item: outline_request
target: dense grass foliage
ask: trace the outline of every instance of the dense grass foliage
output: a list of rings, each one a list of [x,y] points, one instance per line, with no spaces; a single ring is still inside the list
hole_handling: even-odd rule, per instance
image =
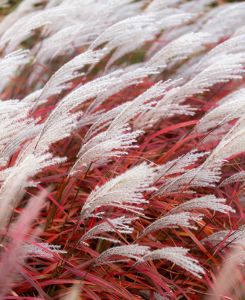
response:
[[[168,299],[244,299],[244,263],[245,229],[244,225],[245,135],[245,95],[244,80],[245,54],[245,1],[187,0],[24,0],[20,1],[1,1],[0,42],[0,236],[0,300],[67,299],[149,300]]]

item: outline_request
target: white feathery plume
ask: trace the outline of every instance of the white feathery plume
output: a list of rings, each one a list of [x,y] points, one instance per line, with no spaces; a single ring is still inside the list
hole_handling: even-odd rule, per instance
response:
[[[122,110],[118,116],[113,120],[109,127],[109,130],[113,128],[119,128],[123,126],[123,124],[127,123],[132,119],[136,117],[139,114],[145,113],[146,111],[151,110],[153,105],[157,104],[157,99],[162,98],[165,93],[167,88],[172,85],[171,81],[164,82],[160,81],[159,82],[155,84],[137,97],[126,107]]]
[[[46,99],[44,99],[40,100],[40,97],[43,91],[43,89],[39,89],[29,94],[22,99],[22,102],[28,104],[28,105],[30,109],[29,108],[30,112],[33,108],[33,106],[37,105],[36,101],[37,103],[38,101],[38,105],[44,104],[46,101]]]
[[[209,209],[223,213],[235,212],[235,210],[230,207],[231,206],[225,204],[226,200],[222,198],[218,198],[213,195],[208,195],[201,197],[190,200],[184,203],[179,205],[171,210],[170,213],[175,213],[183,211],[189,211],[197,209]]]
[[[64,250],[60,250],[61,246],[47,243],[40,243],[34,242],[32,243],[26,243],[23,247],[25,251],[29,257],[37,257],[47,259],[51,259],[53,258],[55,254],[63,254],[68,253]]]
[[[78,157],[77,161],[71,170],[71,174],[80,169],[81,171],[90,167],[94,168],[99,166],[110,160],[111,157],[117,157],[126,154],[125,150],[132,147],[135,142],[137,137],[144,132],[138,130],[130,133],[129,121],[139,114],[150,109],[155,103],[155,99],[159,97],[164,93],[168,83],[159,82],[147,90],[127,105],[121,105],[122,111],[117,114],[113,121],[109,124],[110,119],[105,120],[104,126],[110,125],[107,130],[99,133],[95,136],[88,140],[89,137],[94,134],[93,130],[96,129],[96,131],[100,130],[101,128],[98,123],[85,137],[84,143],[81,148],[77,156]],[[117,113],[117,110],[113,111]],[[106,117],[108,117],[108,112]]]
[[[91,239],[101,239],[108,240],[114,243],[121,243],[118,239],[106,237],[107,236],[103,236],[104,233],[114,233],[118,232],[122,234],[130,234],[133,232],[133,228],[129,226],[134,219],[135,221],[135,218],[127,218],[124,216],[112,219],[108,219],[92,228],[85,233],[80,240],[81,243],[85,243],[86,240]]]
[[[160,38],[160,39],[168,42],[172,41],[177,38],[184,34],[197,31],[197,28],[199,28],[201,32],[205,31],[201,29],[203,25],[204,24],[209,20],[211,19],[224,9],[225,5],[215,7],[211,9],[205,14],[205,12],[200,12],[199,8],[203,9],[202,2],[202,0],[201,0],[201,4],[200,6],[198,1],[198,4],[195,2],[197,5],[193,5],[192,8],[188,8],[187,11],[192,12],[193,10],[195,18],[191,20],[193,21],[192,22],[173,29],[167,32],[164,32]],[[158,46],[153,44],[152,48],[158,48]],[[186,4],[194,2],[195,1],[191,1],[186,3]],[[197,8],[197,12],[195,11],[195,7]],[[185,7],[184,10],[186,10]],[[191,9],[193,8],[194,10]]]
[[[162,96],[165,92],[168,86],[172,85],[171,81],[165,82],[160,81],[144,92],[136,98],[134,100],[126,102],[116,107],[115,108],[100,115],[100,118],[91,126],[86,135],[83,142],[89,141],[88,140],[102,129],[106,127],[111,123],[110,128],[114,128],[123,123],[126,123],[140,114],[151,109],[155,104],[155,100]]]
[[[50,145],[69,136],[73,130],[77,128],[77,122],[83,112],[72,114],[70,111],[83,102],[97,96],[101,91],[107,87],[108,79],[104,79],[102,78],[88,83],[77,89],[76,89],[62,99],[43,124],[40,132],[29,146],[28,153],[43,153],[48,151]],[[102,51],[95,52],[91,51],[88,51],[77,56],[64,65],[53,75],[40,92],[39,98],[46,100],[50,96],[54,94],[59,93],[64,89],[68,87],[69,83],[68,82],[79,75],[78,70],[87,64],[94,62],[99,60],[102,54]]]
[[[97,51],[93,51],[89,50],[85,52],[76,56],[72,59],[59,68],[51,77],[45,85],[42,92],[41,96],[44,100],[48,98],[52,95],[56,95],[65,89],[69,87],[69,83],[72,79],[85,74],[82,72],[78,72],[86,65],[97,63],[102,58],[104,54],[104,50]]]
[[[21,198],[26,187],[34,184],[30,179],[34,176],[41,170],[47,166],[56,164],[60,162],[60,158],[54,158],[51,154],[47,154],[39,157],[33,155],[29,155],[25,157],[23,161],[17,162],[14,167],[9,168],[2,171],[5,176],[0,175],[0,178],[4,177],[4,181],[1,186],[0,193],[0,226],[3,227],[8,220],[13,209]]]
[[[169,7],[175,7],[177,6],[182,2],[184,1],[180,0],[168,0],[164,1],[158,0],[152,0],[148,6],[147,5],[146,11],[149,12],[159,12],[157,11],[165,9]]]
[[[112,21],[112,17],[110,14],[110,9],[112,5],[103,10],[102,7],[106,8],[104,3],[98,3],[95,1],[82,1],[78,0],[76,1],[63,1],[62,6],[70,6],[74,7],[71,11],[70,18],[61,22],[56,22],[49,25],[49,30],[50,36],[38,43],[32,50],[35,53],[37,53],[36,58],[38,62],[43,64],[56,56],[61,55],[70,56],[76,49],[93,41],[108,25]],[[32,74],[32,80],[38,77],[39,72],[37,70],[33,76]]]
[[[245,227],[243,226],[236,230],[224,230],[216,232],[207,237],[202,240],[202,243],[210,243],[214,245],[216,245],[224,242],[224,246],[231,245],[235,244],[244,239],[245,235]]]
[[[178,86],[170,90],[161,101],[158,102],[154,111],[150,111],[143,116],[144,123],[150,124],[151,126],[161,119],[165,117],[170,115],[169,110],[171,113],[171,108],[177,106],[176,110],[178,109],[178,114],[186,114],[192,115],[194,110],[187,106],[183,107],[179,104],[183,102],[188,98],[196,94],[201,94],[207,91],[214,85],[218,83],[225,83],[231,80],[236,80],[241,79],[244,72],[244,68],[245,58],[244,54],[231,54],[229,55],[224,55],[217,61],[212,64],[186,83],[181,86]]]
[[[233,233],[234,235],[235,231],[227,230],[223,230],[221,231],[215,232],[202,240],[201,242],[204,243],[209,243],[213,245],[216,245],[224,241],[225,239],[225,246],[228,243],[230,243],[236,240],[235,235],[233,239]]]
[[[142,33],[141,36],[137,35],[133,38],[134,42],[135,43],[128,43],[128,44],[117,49],[113,54],[110,60],[109,61],[107,66],[109,66],[119,58],[126,54],[135,50],[141,46],[146,42],[153,39],[160,33],[164,30],[170,29],[174,27],[182,25],[184,23],[189,22],[192,18],[193,20],[193,14],[186,13],[181,11],[172,12],[171,11],[169,15],[167,12],[169,10],[164,10],[158,12],[154,14],[152,14],[152,17],[154,17],[155,33],[153,29],[152,36],[153,37],[145,37],[145,41],[143,43],[142,37]],[[148,16],[151,16],[150,12]]]
[[[245,35],[245,26],[242,26],[238,28],[237,29],[234,33],[233,36]]]
[[[202,71],[209,66],[217,61],[222,59],[223,56],[231,54],[239,54],[244,53],[245,49],[245,34],[244,36],[232,37],[219,44],[211,50],[205,55],[196,63],[189,67],[191,68],[186,68],[185,72],[180,75],[183,76],[193,76],[193,74],[197,74]]]
[[[192,221],[197,222],[201,220],[202,220],[202,215],[193,214],[188,212],[179,212],[181,213],[176,213],[164,216],[151,223],[149,226],[144,229],[141,236],[144,236],[154,231],[160,230],[166,228],[176,228],[180,226],[181,226],[193,229],[197,229],[197,227],[190,222]]]
[[[52,0],[47,2],[45,7],[48,8],[54,7],[59,5],[65,1],[63,0]]]
[[[85,144],[86,143],[104,129],[108,127],[112,120],[116,118],[121,111],[128,107],[131,103],[131,101],[126,101],[128,102],[123,103],[108,111],[104,112],[103,110],[92,114],[89,116],[95,116],[95,118],[92,124],[85,135],[83,139],[83,143]],[[82,123],[83,126],[84,122],[84,115],[83,117],[78,123],[78,127]]]
[[[198,132],[206,132],[218,126],[223,125],[228,122],[235,119],[242,117],[245,113],[245,104],[244,100],[245,94],[245,88],[243,88],[233,93],[222,99],[222,104],[217,107],[204,115],[194,129]]]
[[[156,19],[159,18],[161,15],[161,19],[165,19],[166,18],[166,20],[164,20],[164,23],[168,26],[172,27],[171,22],[169,22],[169,20],[173,20],[172,17],[176,17],[177,13],[180,17],[186,12],[181,9],[178,7],[167,7],[152,11],[148,11],[147,7],[144,11],[144,14],[149,15],[155,16],[156,20],[159,21],[161,21]],[[173,22],[178,22],[174,25],[176,26],[180,25],[178,21],[176,20]],[[188,14],[189,17],[194,17],[194,15],[192,14]],[[164,29],[168,29],[166,28],[161,28]],[[168,20],[167,24],[166,21],[167,20]],[[158,23],[158,25],[160,24],[162,23]],[[170,16],[170,19],[169,18]]]
[[[159,38],[160,42],[161,41],[163,42],[158,44],[157,43],[153,43],[150,48],[148,52],[148,55],[151,55],[155,53],[160,50],[161,50],[162,46],[166,46],[169,43],[181,37],[181,36],[195,31],[195,26],[192,24],[186,24],[169,30],[167,31],[163,31],[163,32]]]
[[[108,77],[107,86],[107,88],[100,92],[94,101],[92,102],[87,111],[90,112],[95,109],[99,106],[107,99],[114,94],[115,94],[121,91],[125,88],[130,86],[135,85],[142,83],[145,78],[151,75],[155,75],[159,73],[156,68],[142,66],[132,70],[124,69],[120,69],[108,74],[108,75],[101,77],[101,79],[105,79],[105,81]]]
[[[82,116],[83,117],[79,119],[77,123],[77,127],[80,128],[90,125],[89,130],[95,124],[97,124],[97,121],[102,119],[102,117],[105,113],[103,108],[102,110],[100,110],[90,113],[85,112]],[[108,119],[108,123],[109,121],[109,120],[113,119],[113,115],[112,117]],[[115,111],[115,116],[117,115]],[[98,121],[98,125],[99,127],[99,123]]]
[[[0,78],[0,92],[2,92],[10,80],[16,73],[20,68],[22,66],[26,64],[29,60],[29,51],[27,50],[18,50],[4,56],[4,57],[0,59],[0,69],[1,73]]]
[[[184,3],[177,8],[169,8],[160,10],[159,15],[161,16],[163,15],[168,16],[180,14],[179,22],[182,24],[176,24],[173,28],[165,28],[169,30],[164,30],[160,37],[158,38],[161,43],[156,43],[152,44],[151,49],[150,47],[149,53],[153,53],[160,49],[162,44],[166,44],[176,39],[181,37],[183,35],[193,32],[197,32],[197,28],[199,28],[202,19],[204,14],[207,9],[209,0],[199,0],[198,4],[194,1],[189,1]],[[189,13],[189,19],[186,15],[186,20],[183,14]]]
[[[62,99],[48,117],[43,125],[42,130],[33,142],[31,147],[29,151],[39,151],[38,149],[42,149],[41,151],[45,151],[49,148],[50,144],[69,136],[72,131],[77,127],[77,122],[78,118],[82,116],[83,112],[73,114],[70,112],[80,104],[92,98],[94,98],[107,88],[108,84],[110,84],[110,78],[106,77],[107,78],[99,78],[84,85],[74,90],[69,94]]]
[[[220,102],[219,100],[218,104],[222,104],[232,102],[239,98],[243,97],[244,93],[244,86],[242,86],[242,87],[238,89],[231,93],[227,94],[228,95],[220,99]]]
[[[179,6],[180,9],[186,11],[198,14],[203,14],[203,13],[211,8],[210,5],[217,2],[216,0],[200,0],[197,2],[195,0],[191,1],[185,2]]]
[[[111,248],[105,251],[97,258],[95,262],[97,266],[110,263],[114,263],[124,261],[129,259],[133,259],[137,261],[142,261],[142,257],[148,253],[149,253],[149,247],[147,246],[141,246],[137,244],[133,244],[135,245],[131,245],[119,246]],[[127,259],[118,259],[112,260],[113,256],[114,258],[115,256],[124,257]]]
[[[97,108],[101,104],[110,96],[120,91],[126,87],[132,85],[142,82],[144,78],[150,74],[157,74],[156,70],[152,68],[141,68],[128,73],[123,70],[118,70],[107,75],[99,77],[75,89],[61,100],[54,111],[51,113],[50,117],[58,114],[67,112],[72,110],[86,101],[93,99],[95,99],[89,107],[86,113],[89,113]]]
[[[1,20],[0,27],[0,35],[1,35],[11,26],[18,20],[25,15],[26,15],[32,12],[37,9],[35,5],[35,4],[40,3],[40,0],[24,0],[19,3],[19,4],[12,12],[5,16],[3,20]]]
[[[241,117],[237,122],[230,130],[222,139],[218,145],[213,151],[204,164],[205,164],[206,167],[209,166],[211,167],[214,163],[219,161],[224,163],[227,158],[245,151],[245,142],[244,138],[245,130],[245,117]]]
[[[170,8],[159,11],[158,15],[158,19],[163,19],[163,32],[158,39],[162,43],[153,43],[148,52],[148,56],[155,52],[161,50],[163,44],[165,45],[176,39],[176,40],[182,36],[189,33],[195,32],[197,27],[196,23],[197,18],[200,19],[203,8],[199,3],[195,10],[195,6],[193,5],[189,7],[179,7],[179,9]],[[176,17],[178,16],[178,22]],[[171,49],[174,51],[175,53],[175,49]],[[171,19],[172,21],[172,27],[171,24]],[[179,43],[176,41],[177,45]]]
[[[111,161],[113,158],[128,154],[127,150],[131,148],[139,147],[135,144],[139,136],[143,134],[143,132],[139,130],[131,132],[131,131],[127,124],[121,128],[111,130],[107,130],[98,134],[81,147],[77,155],[77,159],[70,172],[70,176],[77,172],[84,172],[101,166]]]
[[[27,117],[28,112],[29,108],[27,104],[22,102],[17,99],[11,99],[3,101],[1,99],[0,101],[0,108],[1,122],[5,119],[16,117],[16,120],[18,115],[21,116],[22,116],[23,119]]]
[[[218,83],[225,83],[231,80],[241,79],[244,72],[244,68],[245,58],[244,54],[231,54],[229,55],[224,55],[217,61],[212,64],[201,72],[195,76],[185,84],[181,86],[175,88],[168,92],[164,99],[163,103],[160,103],[159,106],[164,104],[173,103],[179,103],[184,102],[187,98],[192,96],[196,94],[200,94],[205,92],[209,90],[212,86]]]
[[[203,164],[189,171],[187,171],[181,175],[170,178],[166,178],[161,184],[157,192],[157,195],[166,195],[181,192],[188,192],[194,193],[194,189],[198,187],[215,187],[216,183],[220,182],[221,174],[221,162],[219,161],[214,162],[210,165],[205,165],[206,160]]]
[[[205,49],[206,44],[212,43],[213,39],[211,35],[207,33],[203,32],[191,32],[186,34],[185,34],[169,43],[150,58],[146,64],[153,67],[170,68],[177,63],[181,61],[186,59],[192,55],[197,53]]]
[[[143,112],[135,119],[134,123],[134,127],[139,129],[143,129],[143,130],[151,127],[157,122],[162,119],[168,118],[177,115],[191,115],[195,114],[196,109],[189,106],[189,105],[170,104],[162,105],[158,105],[163,103],[166,96],[170,91],[171,93],[171,88],[174,88],[178,84],[178,80],[173,81],[169,80],[164,83],[165,85],[165,90],[163,94],[162,92],[162,97],[159,97],[153,109],[148,109]]]
[[[112,13],[112,10],[110,13],[110,25],[119,21],[122,20],[126,19],[130,17],[135,16],[141,13],[143,9],[144,5],[144,1],[134,2],[130,1],[132,0],[116,1],[112,1],[108,0],[108,2],[110,5],[114,3],[117,3],[117,5],[121,6],[120,8],[115,6]],[[108,11],[108,4],[107,7],[105,10]],[[106,19],[106,16],[104,16],[104,19]],[[107,20],[109,21],[108,17]]]
[[[175,178],[166,179],[166,182],[159,188],[158,193],[159,194],[178,192],[187,189],[198,187],[215,187],[215,184],[219,182],[221,177],[221,168],[224,164],[227,158],[245,151],[245,146],[244,136],[245,132],[245,119],[241,118],[230,130],[222,139],[218,145],[213,151],[203,164],[196,168],[189,171],[182,175]]]
[[[110,18],[110,22],[111,21],[118,18],[124,19],[126,17],[124,16],[132,15],[130,14],[135,15],[139,14],[143,6],[141,3],[134,3],[133,4],[131,0],[104,0],[103,2],[99,3],[95,0],[91,1],[92,0],[65,0],[61,3],[68,5],[66,4],[70,4],[74,5],[77,4],[82,7],[78,14],[83,17],[89,20],[90,19],[94,19],[95,16],[103,18],[103,14],[101,17],[100,15],[104,13],[105,13],[107,18],[111,17]],[[91,16],[86,15],[88,12],[92,14]],[[116,14],[116,18],[115,17]]]
[[[135,50],[141,46],[147,41],[152,40],[155,36],[157,32],[157,28],[154,24],[155,19],[153,15],[143,15],[145,14],[131,17],[114,24],[103,32],[91,45],[91,49],[95,49],[99,46],[106,43],[107,53],[110,53],[113,49],[117,48],[110,59],[108,65],[110,65],[118,59],[126,54],[131,52]],[[134,43],[130,43],[133,39]]]
[[[107,48],[108,52],[117,47],[122,46],[129,40],[133,37],[133,38],[138,35],[142,37],[142,42],[146,41],[148,37],[148,39],[152,39],[156,31],[156,27],[152,24],[154,20],[154,14],[141,14],[143,15],[134,16],[121,21],[114,24],[108,28],[90,45],[93,50],[102,44],[107,43]],[[146,32],[143,31],[146,30]]]
[[[187,255],[189,249],[188,249],[181,247],[165,247],[165,248],[154,250],[144,256],[143,259],[144,261],[151,260],[159,260],[164,259],[168,260],[195,275],[196,277],[201,278],[204,273],[205,275],[205,273],[204,269],[200,266],[197,260],[188,256]]]
[[[104,1],[101,3],[94,1],[86,4],[85,1],[79,1],[79,3],[73,3],[80,6],[78,7],[79,13],[79,17],[75,17],[72,23],[59,30],[36,46],[34,51],[38,51],[37,58],[38,61],[43,63],[59,55],[69,54],[73,53],[76,48],[80,48],[82,46],[89,45],[106,29],[113,24],[128,17],[138,14],[140,10],[141,3],[133,3],[130,1]],[[70,6],[70,0],[68,3]]]
[[[98,3],[98,1],[82,0],[66,0],[68,1],[63,1],[61,5],[66,6],[72,6],[73,8],[70,13],[70,17],[62,22],[61,19],[59,22],[51,24],[49,27],[49,32],[54,33],[62,29],[75,23],[79,24],[83,23],[91,27],[91,31],[94,25],[96,27],[101,26],[101,30],[110,26],[116,22],[124,19],[128,17],[134,16],[140,13],[142,5],[142,3],[135,3],[128,0],[124,0],[120,1],[116,0],[113,1],[109,0],[105,0]]]
[[[213,34],[217,39],[218,40],[222,39],[224,37],[230,36],[237,28],[244,24],[245,10],[245,3],[236,3],[232,4],[227,4],[223,6],[222,5],[217,14],[217,11],[216,14],[212,13],[213,17],[209,18],[207,18],[208,21],[202,26],[201,30]]]
[[[219,142],[225,134],[229,131],[232,126],[230,123],[226,123],[210,131],[209,131],[207,135],[202,139],[201,144],[205,144],[212,143],[217,144],[217,142]],[[221,125],[220,123],[219,125]]]
[[[34,30],[49,24],[65,17],[71,11],[71,7],[63,6],[59,6],[61,7],[47,9],[42,11],[31,13],[23,17],[18,20],[7,29],[0,39],[0,48],[4,50],[6,54],[14,50],[25,40],[31,36]]]
[[[179,8],[180,10],[195,13],[202,13],[205,8],[206,10],[208,6],[214,2],[216,1],[214,0],[202,0],[198,1],[198,3],[195,1],[190,1],[186,2],[182,0],[170,0],[164,1],[158,0],[154,0],[147,6],[146,11],[149,12],[157,12],[161,10],[166,10],[170,8]]]
[[[136,16],[126,19],[117,23],[106,29],[90,46],[93,50],[102,44],[107,43],[106,46],[108,53],[116,48],[116,50],[111,57],[108,63],[108,66],[114,62],[121,57],[135,50],[140,47],[146,42],[154,39],[158,33],[160,33],[163,29],[167,29],[181,24],[188,21],[192,18],[192,14],[184,13],[183,12],[167,16],[162,17],[161,12],[156,13],[149,13]],[[130,42],[134,39],[134,43]]]
[[[206,49],[205,50],[192,57],[187,61],[179,66],[178,65],[178,69],[176,69],[176,73],[175,73],[174,77],[179,79],[180,80],[184,83],[185,83],[199,73],[200,73],[200,70],[198,70],[198,66],[202,57],[206,55],[205,53],[204,53]],[[196,69],[197,67],[197,71]]]
[[[0,161],[0,165],[6,165],[10,158],[18,149],[20,145],[23,145],[31,139],[33,138],[40,132],[41,128],[40,126],[35,124],[31,119],[29,121],[27,118],[26,122],[19,122],[18,125],[20,126],[16,126],[16,123],[8,124],[10,126],[7,126],[5,133],[5,139],[1,139]]]
[[[167,9],[157,12],[155,12],[155,23],[158,29],[157,34],[159,34],[164,30],[170,30],[171,28],[175,28],[191,21],[195,19],[196,15],[192,13],[188,13],[184,11],[180,10],[176,10],[169,14],[168,12],[172,11]]]
[[[48,152],[51,145],[71,135],[71,132],[77,128],[77,120],[80,116],[80,113],[72,114],[68,112],[65,114],[57,114],[56,118],[50,118],[44,123],[40,124],[38,129],[38,133],[28,146],[22,150],[20,156],[22,159],[25,155],[33,153],[33,154],[40,155],[44,154]]]
[[[20,173],[20,178],[26,178],[26,180],[23,184],[23,188],[31,186],[35,186],[34,182],[27,179],[33,177],[39,172],[43,169],[49,166],[55,165],[65,161],[65,158],[55,157],[50,153],[45,153],[44,155],[36,156],[32,154],[27,156],[23,158],[22,157],[18,157],[16,162],[14,166],[12,167],[6,168],[0,171],[0,181],[2,181],[2,187],[6,184],[11,182],[12,178],[15,178],[16,174]],[[28,163],[30,164],[28,169]],[[33,164],[30,163],[33,162]]]
[[[142,215],[142,205],[148,202],[143,198],[143,193],[155,190],[152,186],[154,178],[154,172],[153,168],[149,166],[145,163],[143,163],[130,169],[124,173],[112,179],[100,187],[98,187],[93,191],[89,195],[81,211],[81,218],[83,219],[90,216],[97,215],[101,215],[101,213],[97,213],[94,211],[103,206],[109,206],[116,207],[138,214]]]
[[[24,120],[20,117],[22,116],[12,117],[10,115],[10,119],[8,120],[7,118],[2,121],[0,125],[3,133],[0,140],[1,154],[1,159],[5,160],[5,155],[2,154],[5,152],[5,148],[9,145],[10,142],[13,142],[9,139],[13,139],[21,133],[21,131],[25,130],[25,129],[31,122],[27,119],[28,120]]]
[[[75,108],[88,100],[95,98],[95,102],[92,103],[86,114],[83,114],[83,118],[90,116],[89,110],[95,109],[99,103],[106,98],[104,93],[108,96],[110,93],[107,91],[110,90],[111,94],[118,91],[124,87],[130,82],[130,84],[141,82],[143,77],[147,74],[154,71],[151,69],[142,69],[131,72],[128,76],[128,80],[123,81],[123,75],[119,81],[118,77],[121,72],[115,72],[91,81],[76,89],[62,99],[46,120],[41,131],[30,146],[28,151],[31,152],[35,151],[35,153],[48,151],[49,145],[68,136],[77,126],[77,120],[82,114],[82,112],[75,114],[69,113]],[[102,160],[108,161],[109,156],[112,156],[112,151],[114,156],[125,154],[125,149],[130,148],[136,141],[136,139],[143,131],[137,131],[130,133],[128,124],[124,124],[119,128],[112,130],[100,134],[83,146],[78,155],[79,158],[77,162],[74,166],[73,171],[80,165],[85,164],[86,168],[94,161],[101,165]],[[96,101],[96,97],[101,97],[97,102]],[[101,156],[102,152],[104,156],[104,160]],[[133,82],[128,81],[132,78]],[[103,144],[97,144],[103,141]],[[117,84],[115,88],[114,84]]]
[[[195,115],[196,109],[196,108],[189,106],[191,105],[175,104],[169,104],[163,105],[164,100],[164,96],[161,102],[161,99],[158,103],[162,105],[156,105],[153,109],[141,114],[138,118],[134,123],[136,128],[142,129],[145,130],[148,128],[150,128],[155,125],[158,121],[166,119],[174,116],[181,115],[191,116]]]
[[[148,52],[148,54],[152,54],[157,52],[158,51],[162,48],[162,45],[166,45],[165,46],[169,43],[172,42],[177,39],[184,35],[192,32],[196,32],[195,27],[196,29],[196,24],[194,20],[193,23],[188,24],[180,26],[171,30],[163,32],[159,39],[164,42],[161,43],[163,44],[156,44],[158,43],[153,44]]]
[[[158,190],[157,194],[163,194],[174,193],[187,190],[190,192],[192,188],[201,187],[214,187],[220,181],[221,175],[221,168],[224,164],[226,159],[234,155],[244,152],[245,148],[245,142],[243,137],[245,133],[245,119],[241,118],[222,139],[218,145],[202,165],[183,174],[174,178],[165,179],[165,181]]]
[[[240,35],[236,37],[232,37],[219,44],[210,51],[208,53],[206,56],[205,55],[201,61],[201,62],[205,63],[207,61],[211,58],[218,57],[218,55],[225,54],[232,54],[241,53],[245,51],[245,45],[244,38],[245,40],[245,35]]]
[[[41,43],[36,45],[32,52],[37,52],[36,59],[39,63],[45,63],[53,59],[58,56],[65,55],[70,55],[79,47],[88,45],[100,34],[102,30],[100,26],[87,26],[84,24],[77,24],[68,26],[60,30],[49,37],[48,37]]]
[[[231,80],[236,80],[241,79],[244,72],[245,57],[243,53],[237,54],[229,54],[221,56],[220,60],[216,61],[199,73],[186,83],[181,86],[177,86],[166,93],[165,97],[157,103],[155,110],[150,112],[143,116],[144,122],[152,125],[158,121],[162,116],[162,115],[166,117],[166,109],[172,111],[168,108],[174,105],[178,105],[183,102],[188,98],[196,94],[201,94],[209,90],[213,86],[218,83],[225,83]],[[193,114],[193,111],[189,111],[187,107],[184,108],[186,109],[182,109],[182,114],[186,113],[187,114]]]
[[[57,8],[70,5],[72,8],[69,13],[69,17],[64,19],[65,20],[56,20],[58,21],[49,25],[48,31],[49,35],[52,35],[65,28],[75,24],[81,24],[84,22],[89,22],[90,16],[93,18],[95,15],[99,20],[98,12],[102,12],[102,8],[104,7],[103,3],[98,3],[97,7],[95,7],[95,2],[97,1],[83,0],[85,1],[80,0],[76,0],[76,1],[71,0],[69,1],[62,1],[58,4],[58,0],[55,5],[48,5],[47,4],[46,9],[50,9]]]
[[[240,182],[245,182],[245,171],[241,171],[229,177],[222,182],[221,186],[223,186],[229,184]]]
[[[156,179],[158,180],[162,177],[183,173],[187,171],[189,167],[195,165],[199,159],[204,157],[204,156],[208,154],[208,152],[197,152],[197,150],[192,150],[190,152],[164,164],[156,167]]]
[[[22,144],[34,136],[38,132],[39,128],[35,121],[31,118],[28,118],[29,105],[24,102],[17,100],[9,100],[5,101],[0,101],[0,113],[1,119],[0,124],[1,132],[2,132],[0,140],[0,165],[3,165],[7,163],[11,155],[17,150],[18,146]]]

